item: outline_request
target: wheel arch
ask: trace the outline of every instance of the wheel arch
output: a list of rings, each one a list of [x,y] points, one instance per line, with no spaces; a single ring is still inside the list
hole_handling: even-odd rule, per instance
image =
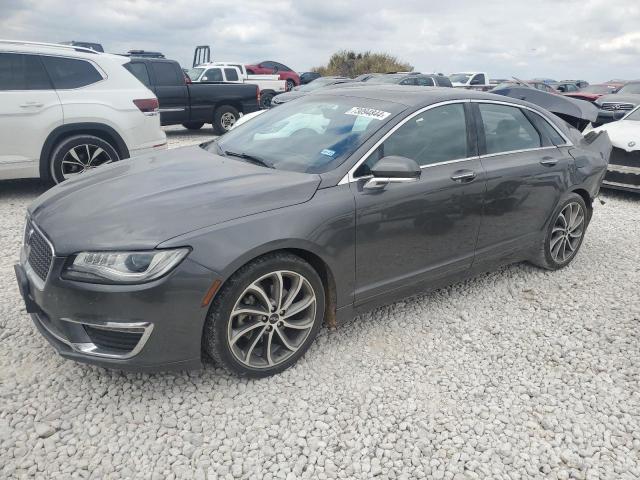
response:
[[[59,126],[50,133],[43,145],[40,156],[40,178],[47,178],[49,170],[49,163],[50,157],[56,145],[61,141],[71,136],[80,135],[93,135],[111,144],[117,150],[120,159],[129,158],[130,154],[127,145],[119,134],[110,126],[98,123],[74,123]]]
[[[332,269],[322,256],[312,249],[305,246],[295,245],[297,246],[283,246],[255,251],[244,257],[239,261],[230,266],[224,280],[217,291],[220,292],[231,277],[240,269],[246,265],[256,260],[265,256],[280,253],[287,253],[292,254],[306,261],[319,275],[325,289],[325,321],[330,328],[335,328],[337,325],[336,315],[337,305],[337,292],[336,281]]]
[[[572,190],[572,192],[578,194],[584,201],[586,206],[589,213],[589,219],[590,219],[593,212],[593,208],[592,199],[589,193],[586,189],[582,188],[576,188]]]

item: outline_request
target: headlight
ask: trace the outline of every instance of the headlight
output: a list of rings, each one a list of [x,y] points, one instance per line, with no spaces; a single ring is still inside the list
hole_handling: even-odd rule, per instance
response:
[[[62,275],[63,278],[72,280],[96,283],[123,284],[135,284],[147,282],[161,277],[177,266],[186,256],[190,252],[186,247],[181,249],[119,252],[82,252],[77,254],[65,268]]]

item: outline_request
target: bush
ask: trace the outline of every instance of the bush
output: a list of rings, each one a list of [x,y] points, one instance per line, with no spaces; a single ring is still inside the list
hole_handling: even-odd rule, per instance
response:
[[[412,71],[414,67],[409,64],[401,61],[394,56],[386,53],[373,53],[368,51],[363,53],[357,53],[353,51],[344,50],[333,54],[330,59],[328,65],[319,67],[314,67],[312,70],[319,73],[324,76],[339,76],[354,77],[366,73],[384,73],[398,71]]]

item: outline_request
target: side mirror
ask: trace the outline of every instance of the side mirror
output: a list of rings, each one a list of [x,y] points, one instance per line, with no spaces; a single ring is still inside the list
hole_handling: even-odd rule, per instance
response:
[[[366,182],[363,188],[368,189],[381,189],[391,183],[408,183],[417,181],[421,175],[421,169],[415,160],[409,158],[398,156],[385,156],[372,167],[371,172],[373,177]]]

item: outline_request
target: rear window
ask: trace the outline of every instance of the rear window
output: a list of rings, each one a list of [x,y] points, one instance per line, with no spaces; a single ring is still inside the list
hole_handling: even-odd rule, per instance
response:
[[[149,88],[151,84],[149,74],[145,64],[141,63],[128,63],[123,66],[131,73],[141,82]]]
[[[103,80],[103,77],[98,71],[90,62],[84,60],[60,57],[46,56],[41,56],[42,60],[47,71],[56,89],[75,89],[93,84]]]
[[[225,68],[225,75],[228,81],[238,81],[239,77],[238,78],[237,70],[234,68]]]
[[[184,80],[183,76],[178,76],[178,69],[175,68],[173,63],[163,62],[153,62],[152,67],[156,80],[156,84],[159,86],[174,86],[183,84]]]
[[[7,53],[0,53],[0,91],[15,90],[44,90],[52,88],[49,79],[39,58],[35,55],[30,55]]]

